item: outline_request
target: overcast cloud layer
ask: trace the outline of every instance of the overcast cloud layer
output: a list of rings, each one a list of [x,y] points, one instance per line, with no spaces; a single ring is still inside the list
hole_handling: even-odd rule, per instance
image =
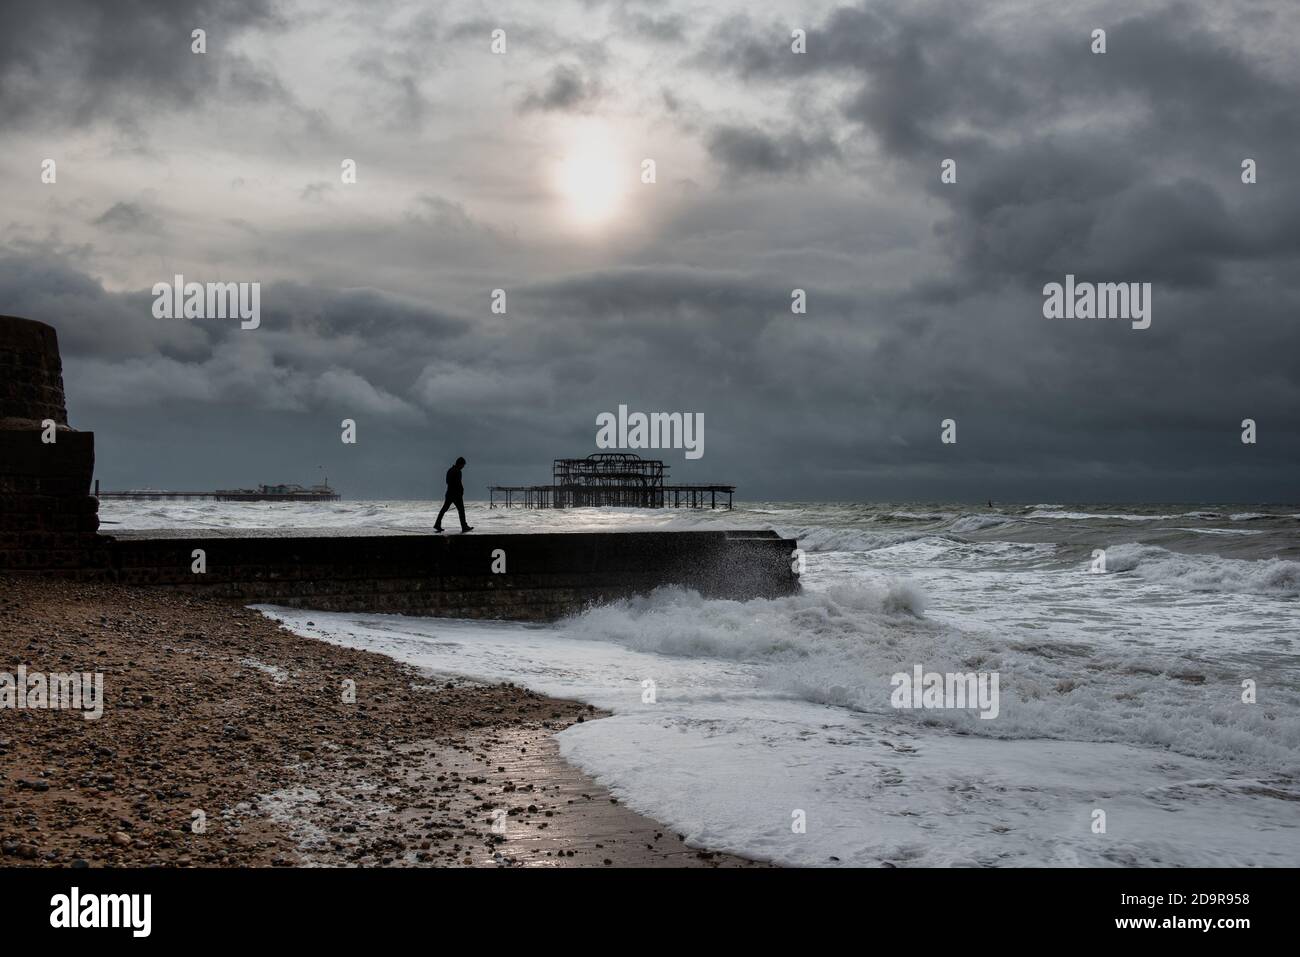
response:
[[[674,480],[736,483],[743,500],[1296,501],[1300,397],[1300,125],[1300,7],[1286,0],[1189,3],[637,3],[336,3],[266,0],[46,1],[0,5],[0,313],[46,320],[60,332],[72,426],[97,432],[98,475],[106,487],[196,488],[317,479],[320,464],[347,498],[440,497],[442,471],[458,454],[468,457],[467,493],[484,496],[488,483],[548,482],[551,458],[595,452],[596,414],[617,408],[704,413],[704,459],[665,452]],[[261,328],[214,320],[155,320],[150,287],[181,272],[189,281],[261,281]],[[1082,280],[1153,283],[1152,325],[1042,318],[1043,286],[1070,273]],[[617,176],[602,216],[583,220],[565,164],[593,153]],[[358,445],[339,442],[341,419],[357,420]],[[808,315],[791,315],[792,289],[807,290]],[[1241,444],[1242,419],[1257,420],[1259,444]],[[492,289],[508,291],[507,315],[491,313]],[[945,418],[957,420],[957,445],[939,442]],[[207,54],[190,52],[192,29],[207,31]],[[939,182],[943,159],[957,160],[957,183]],[[807,30],[807,53],[791,53],[792,29]],[[1258,163],[1258,183],[1241,183],[1242,159]],[[1107,30],[1107,53],[1090,52],[1093,29]],[[57,183],[40,182],[44,159],[57,160]],[[340,163],[356,160],[357,183],[341,183]],[[643,159],[655,159],[657,182],[640,182]],[[496,28],[506,30],[507,53],[490,52]]]

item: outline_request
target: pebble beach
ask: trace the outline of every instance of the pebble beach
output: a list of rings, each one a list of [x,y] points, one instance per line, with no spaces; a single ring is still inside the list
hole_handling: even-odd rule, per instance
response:
[[[511,684],[488,684],[416,669],[377,654],[302,638],[255,611],[218,600],[112,585],[0,577],[0,670],[103,673],[103,716],[93,721],[72,710],[0,709],[0,865],[79,867],[516,866],[745,866],[749,861],[686,845],[679,835],[621,805],[603,788],[561,758],[552,735],[575,723],[600,719],[604,713],[575,701],[550,698]]]

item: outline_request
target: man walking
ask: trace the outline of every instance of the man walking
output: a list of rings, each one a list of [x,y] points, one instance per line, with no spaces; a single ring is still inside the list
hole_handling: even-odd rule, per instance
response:
[[[458,457],[455,463],[446,473],[446,483],[447,487],[444,502],[436,520],[435,527],[435,532],[442,532],[442,518],[454,503],[457,510],[463,532],[471,531],[473,527],[468,525],[466,521],[463,500],[464,491],[461,473],[467,461],[462,457]]]

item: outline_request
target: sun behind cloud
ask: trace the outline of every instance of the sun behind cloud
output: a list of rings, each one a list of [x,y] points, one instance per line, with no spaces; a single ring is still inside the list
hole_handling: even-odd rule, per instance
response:
[[[566,130],[562,152],[554,170],[554,187],[564,205],[565,215],[579,227],[593,228],[605,225],[614,219],[625,204],[628,192],[636,177],[638,167],[618,147],[612,130],[602,123],[590,121]]]

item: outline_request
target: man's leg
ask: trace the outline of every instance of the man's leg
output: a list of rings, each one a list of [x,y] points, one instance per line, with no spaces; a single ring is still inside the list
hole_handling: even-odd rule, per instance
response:
[[[466,529],[470,527],[467,523],[465,513],[463,501],[463,496],[456,498],[455,503],[459,517],[462,529]]]
[[[452,497],[448,496],[444,498],[444,502],[435,522],[435,530],[441,530],[442,520],[445,514],[451,506],[453,502]]]

